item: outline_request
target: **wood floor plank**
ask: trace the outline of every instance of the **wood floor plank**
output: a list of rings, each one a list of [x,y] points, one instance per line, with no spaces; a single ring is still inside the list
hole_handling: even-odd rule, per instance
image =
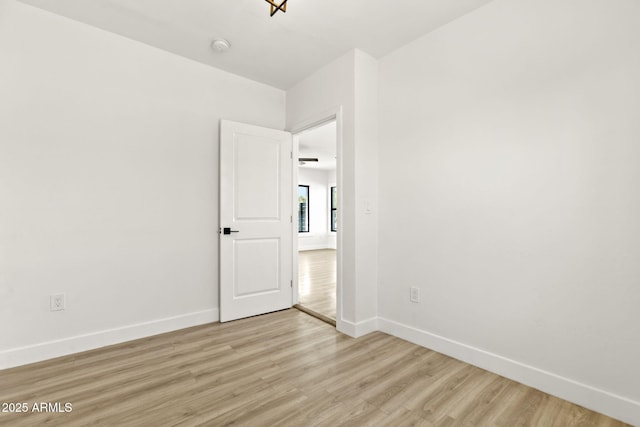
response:
[[[199,326],[0,372],[0,402],[50,402],[73,403],[73,412],[0,413],[0,426],[175,426],[209,426],[238,425],[254,427],[271,426],[506,426],[624,426],[623,423],[435,352],[378,332],[356,339],[337,333],[334,328],[297,310],[288,310],[227,323]]]
[[[336,250],[332,249],[321,249],[323,250],[300,251],[298,254],[298,265],[299,279],[298,283],[299,299],[299,303],[301,306],[328,318],[335,322],[336,316],[336,278],[337,271]]]
[[[451,417],[455,419],[458,425],[469,426],[473,424],[474,420],[481,419],[489,420],[493,412],[500,405],[496,405],[501,395],[507,388],[511,381],[497,375],[492,375],[490,381],[482,388],[476,392],[467,394],[464,401],[460,402],[458,406],[451,411]]]

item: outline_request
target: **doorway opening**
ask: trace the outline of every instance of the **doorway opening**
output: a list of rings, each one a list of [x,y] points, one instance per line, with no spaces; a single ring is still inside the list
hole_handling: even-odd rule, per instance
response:
[[[337,156],[337,120],[333,119],[296,133],[293,140],[297,142],[298,163],[297,178],[298,183],[297,214],[298,223],[297,248],[298,285],[297,290],[298,302],[296,308],[335,326],[337,309],[337,259],[339,224],[339,198]]]

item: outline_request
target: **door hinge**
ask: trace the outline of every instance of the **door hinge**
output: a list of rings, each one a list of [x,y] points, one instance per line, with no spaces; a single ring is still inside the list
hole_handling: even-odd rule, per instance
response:
[[[292,216],[290,216],[290,223],[294,222],[292,220]]]
[[[291,151],[290,154],[290,158],[293,159],[293,156]]]
[[[293,288],[293,283],[291,279],[290,284],[291,288]]]

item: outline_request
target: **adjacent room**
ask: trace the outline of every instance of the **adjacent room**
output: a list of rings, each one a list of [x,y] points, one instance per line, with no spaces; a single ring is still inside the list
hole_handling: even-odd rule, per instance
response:
[[[309,314],[335,325],[336,314],[337,240],[338,195],[336,169],[336,122],[333,120],[298,135],[298,301],[299,307]]]
[[[108,425],[385,426],[418,425],[503,426],[640,425],[640,167],[640,3],[636,0],[530,0],[320,1],[286,0],[0,0],[0,425]]]

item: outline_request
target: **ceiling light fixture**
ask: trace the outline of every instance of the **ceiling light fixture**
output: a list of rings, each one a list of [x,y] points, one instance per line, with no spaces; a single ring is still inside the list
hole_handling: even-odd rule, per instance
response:
[[[278,11],[286,12],[286,4],[288,0],[281,0],[279,4],[278,4],[277,0],[264,0],[266,1],[271,5],[270,10],[271,8],[270,12],[271,18]]]
[[[304,165],[308,163],[309,162],[318,162],[319,159],[317,158],[304,158],[302,157],[298,159],[299,163],[299,165]]]

